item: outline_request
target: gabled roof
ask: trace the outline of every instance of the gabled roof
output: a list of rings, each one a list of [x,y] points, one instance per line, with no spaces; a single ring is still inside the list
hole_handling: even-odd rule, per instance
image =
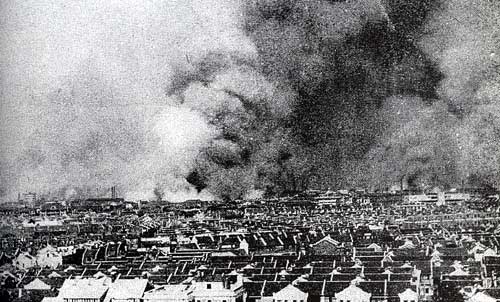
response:
[[[29,283],[24,286],[24,289],[31,290],[50,290],[51,288],[52,287],[38,278],[36,278],[31,282]]]
[[[413,296],[418,294],[413,290],[409,288],[406,288],[405,291],[402,292],[397,295],[401,298],[403,297],[401,296],[407,296],[411,295]]]
[[[451,276],[466,276],[470,274],[464,270],[460,267],[456,267],[454,271],[449,274]]]
[[[148,281],[145,279],[119,279],[112,283],[104,301],[107,302],[112,300],[110,299],[137,299],[143,297]]]
[[[99,271],[92,276],[97,279],[102,278],[107,276],[103,273]]]
[[[411,268],[414,267],[410,264],[412,263],[406,262],[400,267],[405,268]]]
[[[414,249],[415,247],[414,243],[412,241],[408,240],[402,245],[398,247],[400,248],[398,249]]]
[[[335,293],[335,297],[344,296],[344,295],[355,296],[370,297],[371,295],[370,293],[366,292],[355,284],[353,283],[351,283],[348,287],[337,293]]]
[[[311,246],[315,246],[320,244],[323,243],[327,243],[336,246],[340,245],[340,242],[337,241],[331,238],[330,235],[328,235],[323,238],[315,243],[311,244]]]
[[[65,280],[65,281],[60,289],[59,294],[60,298],[75,299],[81,298],[94,299],[101,299],[104,295],[108,289],[112,279],[106,278],[97,279],[93,278],[85,278],[83,279],[69,279]]]
[[[60,278],[63,276],[55,271],[53,271],[47,276],[50,278]]]
[[[293,295],[299,294],[303,295],[307,294],[295,286],[291,284],[288,284],[288,285],[280,290],[280,291],[273,293],[273,296],[277,296],[282,294]]]

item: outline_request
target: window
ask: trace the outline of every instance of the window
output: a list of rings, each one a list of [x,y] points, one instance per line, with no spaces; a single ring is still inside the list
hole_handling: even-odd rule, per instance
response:
[[[211,284],[207,284],[207,289],[211,289]],[[210,300],[208,301],[210,302]]]

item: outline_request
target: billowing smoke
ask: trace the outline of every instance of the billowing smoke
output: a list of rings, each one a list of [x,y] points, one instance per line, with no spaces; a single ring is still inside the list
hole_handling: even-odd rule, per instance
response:
[[[196,159],[196,166],[186,178],[200,191],[206,188],[220,197],[227,200],[243,197],[259,186],[257,177],[260,169],[259,154],[264,152],[269,154],[275,152],[269,149],[289,112],[295,96],[290,90],[266,79],[255,66],[256,62],[237,57],[236,54],[220,55],[209,55],[201,61],[196,63],[196,68],[180,75],[169,90],[171,97],[175,97],[185,106],[197,109],[218,132],[209,143],[202,147]]]
[[[500,47],[500,4],[496,1],[461,1],[453,0],[445,3],[442,11],[438,12],[432,21],[427,27],[429,34],[422,40],[422,46],[431,57],[439,62],[444,78],[439,89],[440,96],[460,119],[460,125],[454,129],[449,129],[449,136],[455,135],[459,140],[460,157],[458,158],[460,177],[474,185],[490,185],[498,188],[500,177],[500,150],[497,143],[500,138],[500,59],[499,55]]]
[[[220,132],[203,112],[167,93],[168,87],[174,82],[178,72],[192,69],[192,63],[203,59],[210,53],[236,53],[243,58],[256,56],[253,45],[240,29],[239,4],[235,1],[223,3],[219,1],[84,1],[72,4],[46,0],[35,5],[13,1],[1,1],[1,87],[2,91],[1,184],[3,195],[11,199],[19,192],[30,191],[52,195],[91,196],[108,194],[107,188],[117,184],[119,193],[128,198],[154,198],[154,192],[162,192],[165,199],[173,200],[197,197],[199,193],[185,179],[195,165],[195,159],[200,149],[208,145]],[[200,105],[210,100],[192,100]],[[201,196],[210,197],[210,192],[201,192]]]
[[[439,8],[433,12],[420,36],[418,45],[438,66],[443,78],[436,89],[437,98],[424,101],[405,97],[388,100],[386,105],[397,110],[382,110],[388,126],[382,139],[368,154],[367,165],[371,171],[374,179],[381,175],[392,175],[379,178],[387,184],[388,180],[404,179],[411,185],[422,188],[439,186],[444,188],[464,184],[472,186],[489,186],[498,187],[500,178],[500,156],[498,142],[500,138],[499,125],[500,60],[496,54],[500,49],[500,4],[495,1],[471,1],[452,0],[440,2]]]
[[[498,101],[499,93],[499,4],[493,1],[332,0],[172,1],[83,1],[73,5],[46,0],[31,6],[10,0],[1,2],[1,123],[0,190],[7,200],[19,192],[30,191],[69,198],[109,194],[107,188],[116,185],[120,194],[130,199],[144,198],[173,200],[221,198],[226,199],[293,193],[308,188],[322,188],[355,185],[377,188],[387,187],[403,178],[411,185],[420,187],[453,186],[464,180],[479,184],[498,185],[500,148],[496,144],[500,130]]]
[[[274,188],[282,192],[296,191],[309,187],[329,187],[370,184],[365,163],[366,154],[378,141],[385,128],[386,121],[384,99],[393,95],[407,94],[426,99],[435,96],[434,89],[440,78],[434,65],[414,42],[428,14],[434,7],[428,0],[417,3],[410,1],[253,1],[247,7],[247,29],[259,52],[263,72],[269,77],[290,86],[298,96],[290,118],[291,141],[281,161],[286,167],[273,165],[282,182],[273,181]],[[286,176],[288,171],[293,171],[293,175]]]
[[[450,131],[458,126],[457,118],[448,112],[447,106],[441,102],[436,102],[431,105],[425,104],[420,98],[400,97],[395,97],[387,100],[382,111],[384,115],[381,119],[385,125],[384,134],[376,145],[368,152],[367,157],[368,172],[365,181],[375,188],[384,188],[401,180],[411,186],[424,189],[432,189],[437,186],[448,187],[454,186],[459,178],[457,167],[457,159],[461,155],[457,147],[460,138],[454,135],[450,135]]]

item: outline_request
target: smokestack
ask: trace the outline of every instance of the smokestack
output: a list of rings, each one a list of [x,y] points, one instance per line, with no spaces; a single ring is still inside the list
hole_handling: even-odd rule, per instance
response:
[[[401,196],[403,196],[404,184],[404,176],[402,176],[400,180],[400,192]]]

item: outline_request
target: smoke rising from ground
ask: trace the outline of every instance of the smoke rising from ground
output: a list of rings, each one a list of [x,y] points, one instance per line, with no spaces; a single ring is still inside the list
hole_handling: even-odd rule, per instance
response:
[[[348,186],[388,187],[403,178],[411,185],[424,188],[436,186],[451,187],[465,180],[473,184],[498,186],[500,149],[496,143],[500,130],[498,101],[500,88],[499,4],[488,0],[397,1],[393,0],[307,1],[257,0],[247,1],[85,1],[71,4],[48,0],[31,3],[1,2],[1,134],[0,179],[3,199],[12,199],[18,192],[33,191],[53,196],[80,197],[108,194],[107,188],[117,184],[119,193],[129,199],[237,198],[294,193],[303,189]]]
[[[439,8],[432,13],[417,44],[439,67],[442,77],[436,90],[438,99],[425,102],[403,98],[396,100],[389,100],[389,104],[406,104],[395,113],[383,109],[391,126],[385,132],[385,136],[376,148],[371,149],[368,158],[380,166],[372,171],[396,174],[392,178],[405,178],[410,185],[426,188],[437,186],[444,188],[464,184],[472,186],[489,186],[498,187],[499,181],[500,154],[497,145],[500,138],[498,130],[500,78],[499,73],[500,61],[496,53],[500,50],[500,4],[494,1],[469,1],[452,0],[440,2]],[[401,109],[405,111],[407,116],[401,115]],[[389,157],[393,162],[385,160]]]
[[[218,130],[209,124],[206,116],[172,97],[168,97],[166,92],[179,70],[190,71],[191,63],[200,60],[212,52],[236,52],[242,57],[253,57],[255,52],[252,43],[239,31],[238,3],[214,1],[89,1],[74,3],[43,1],[34,3],[7,1],[1,3],[2,51],[1,63],[2,115],[1,181],[3,193],[12,199],[18,192],[31,191],[55,194],[66,190],[82,196],[104,195],[110,186],[117,185],[119,193],[129,198],[150,198],[157,187],[173,200],[177,191],[182,198],[198,194],[184,178],[194,166],[194,158],[200,149],[218,134]]]
[[[500,92],[500,60],[499,56],[500,46],[500,3],[493,1],[450,1],[445,4],[443,11],[428,25],[429,31],[434,32],[423,40],[422,44],[428,53],[440,63],[440,67],[445,76],[439,90],[441,98],[445,101],[460,118],[461,125],[455,129],[450,129],[450,136],[455,135],[460,139],[458,149],[462,152],[459,160],[461,177],[473,183],[498,187],[499,182],[500,154],[498,147],[499,134]],[[439,44],[436,39],[442,39]]]

